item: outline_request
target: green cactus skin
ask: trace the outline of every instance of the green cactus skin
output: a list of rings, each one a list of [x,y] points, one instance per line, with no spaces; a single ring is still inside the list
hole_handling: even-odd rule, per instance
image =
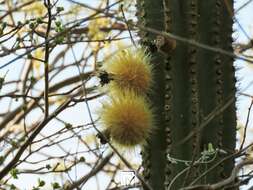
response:
[[[200,49],[199,52],[198,59],[199,65],[198,63],[199,77],[198,83],[201,90],[199,92],[201,113],[204,117],[219,105],[223,103],[222,88],[223,83],[222,76],[222,65],[221,56],[222,55],[206,51]],[[222,25],[221,20],[223,16],[221,10],[221,6],[222,2],[217,0],[209,1],[205,3],[200,1],[199,6],[199,13],[204,16],[200,16],[199,23],[199,41],[214,47],[221,47],[221,35],[220,30]],[[222,128],[224,123],[222,116],[218,116],[212,121],[209,124],[202,132],[201,144],[203,148],[210,142],[212,143],[214,147],[222,148],[222,142],[221,144],[222,134]],[[220,179],[221,167],[209,173],[202,181],[204,183],[208,182],[213,183]],[[211,6],[214,9],[210,9]],[[210,167],[208,164],[206,167]]]
[[[164,64],[163,57],[157,53],[154,53],[153,63],[155,64],[154,69],[154,79],[158,85],[155,85],[152,91],[151,100],[152,104],[155,105],[155,109],[157,113],[162,113],[156,115],[156,125],[161,126],[156,129],[152,136],[153,137],[149,143],[149,145],[144,147],[142,153],[144,170],[143,174],[146,181],[149,181],[152,187],[155,187],[155,189],[164,189],[165,174],[166,152],[166,138],[164,120],[164,108],[165,102],[164,98],[165,90]],[[138,11],[136,16],[140,18],[138,22],[144,26],[150,26],[158,30],[163,30],[163,11],[162,0],[154,1],[150,0],[148,1],[138,1],[137,6]],[[140,31],[139,35],[140,35],[142,39],[142,43],[146,45],[152,43],[156,36],[145,32]]]
[[[224,112],[223,117],[224,124],[222,130],[222,145],[224,150],[229,151],[233,150],[235,148],[236,140],[236,132],[235,128],[236,124],[236,111],[235,104],[233,104]],[[222,59],[222,63],[223,79],[223,99],[228,99],[226,98],[230,97],[236,93],[236,90],[235,85],[236,81],[234,73],[235,73],[235,69],[233,66],[233,59],[229,57],[224,56],[220,59]],[[232,38],[231,33],[233,32],[232,27],[233,22],[232,18],[229,13],[226,6],[223,3],[222,6],[221,11],[227,15],[222,18],[222,25],[226,27],[221,27],[221,40],[222,38],[221,48],[222,48],[228,51],[233,52],[232,45],[231,47]],[[229,176],[231,168],[234,166],[234,160],[232,159],[224,163],[224,176]],[[227,1],[227,2],[233,14],[233,2],[234,1],[231,0]]]
[[[231,97],[235,97],[235,82],[233,62],[232,58],[183,43],[177,42],[175,50],[164,50],[162,54],[155,52],[154,41],[157,36],[144,31],[138,31],[142,44],[150,48],[153,58],[153,62],[155,69],[155,83],[153,92],[150,96],[150,100],[154,108],[157,113],[156,130],[147,146],[144,147],[142,152],[144,169],[143,174],[148,183],[156,190],[162,190],[167,188],[179,173],[187,167],[184,163],[171,163],[167,156],[174,158],[185,160],[197,160],[204,149],[207,149],[209,142],[216,148],[222,149],[229,153],[233,153],[235,148],[236,123],[235,102],[220,115],[216,117],[199,133],[183,144],[178,145],[179,142],[196,129],[209,113],[213,111],[216,107],[223,104]],[[205,1],[201,0],[159,0],[155,1],[151,0],[137,0],[137,10],[138,24],[144,27],[148,27],[167,32],[190,39],[195,40],[201,43],[220,48],[232,52],[232,20],[224,1],[216,0]],[[177,178],[170,187],[173,190],[177,190],[188,185],[208,168],[225,156],[218,154],[217,158],[212,163],[193,166]],[[196,184],[208,184],[216,182],[229,176],[234,165],[233,158],[220,165],[215,169],[199,180]],[[233,0],[227,0],[228,3],[233,13]]]

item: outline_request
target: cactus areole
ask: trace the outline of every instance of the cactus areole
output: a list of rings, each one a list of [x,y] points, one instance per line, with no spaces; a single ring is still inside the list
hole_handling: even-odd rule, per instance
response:
[[[215,183],[229,176],[234,166],[234,160],[231,158],[219,163],[223,158],[232,154],[235,148],[236,122],[235,97],[235,79],[233,61],[231,57],[177,41],[173,48],[163,47],[161,53],[157,34],[142,29],[146,27],[172,34],[196,41],[203,44],[232,52],[232,21],[233,1],[210,0],[206,1],[200,0],[137,0],[137,15],[138,21],[140,42],[144,47],[149,49],[152,56],[152,60],[154,76],[154,86],[149,95],[151,103],[155,111],[156,132],[149,140],[142,152],[143,164],[143,176],[154,190],[162,190],[167,189],[176,190],[193,185],[208,184]],[[231,104],[222,112],[218,114],[201,129],[197,130],[205,120],[208,115],[231,99]],[[194,134],[188,140],[184,141],[185,137],[192,133]],[[216,165],[213,170],[208,170]]]

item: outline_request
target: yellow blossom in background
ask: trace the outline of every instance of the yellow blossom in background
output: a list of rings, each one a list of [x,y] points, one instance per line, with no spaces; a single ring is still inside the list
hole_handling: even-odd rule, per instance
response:
[[[88,28],[88,32],[87,34],[89,39],[92,40],[101,40],[106,39],[110,32],[101,30],[101,29],[105,28],[109,28],[111,25],[111,20],[108,18],[104,18],[104,17],[102,18],[98,18],[89,22]],[[97,56],[97,52],[101,49],[102,46],[110,46],[108,42],[105,42],[106,44],[99,42],[91,42],[90,44],[90,48],[91,47],[95,57]],[[94,63],[94,69],[96,69],[96,63]]]
[[[34,61],[33,59],[33,69],[35,70],[36,74],[36,76],[39,76],[40,70],[40,68],[43,63],[44,62],[42,62],[38,60],[35,60],[38,59],[43,59],[44,55],[44,50],[41,48],[39,48],[35,50],[33,57],[36,58]]]
[[[13,124],[11,123],[5,127],[0,133],[1,136],[8,132],[16,132],[14,133],[22,132],[24,130],[24,126],[21,124]]]
[[[97,140],[97,138],[95,134],[93,133],[89,134],[86,134],[83,138],[84,141],[88,144],[96,144]]]
[[[54,101],[55,104],[60,106],[61,105],[66,101],[67,97],[65,96],[61,96],[57,97],[57,98],[55,102]]]
[[[108,32],[103,31],[100,29],[110,27],[111,23],[111,20],[108,18],[97,18],[97,19],[90,21],[89,25],[88,26],[88,37],[93,40],[101,40],[105,39],[108,35]]]
[[[132,45],[128,43],[127,43],[124,41],[114,41],[113,43],[105,42],[104,44],[103,59],[106,60],[110,59],[110,57],[111,57],[118,51],[126,49],[132,47]]]
[[[29,5],[24,7],[22,10],[26,13],[31,14],[33,16],[41,16],[45,14],[46,12],[46,8],[43,3],[43,1],[35,1]],[[23,3],[26,3],[30,0],[22,0]]]
[[[66,163],[63,162],[65,161],[61,161],[61,162],[56,163],[54,167],[53,165],[54,171],[59,171],[57,172],[64,171],[67,169]]]
[[[50,93],[49,101],[49,105],[55,105],[53,104],[60,105],[64,102],[65,99],[66,101],[66,96],[65,98],[62,96],[57,96],[59,95],[55,96],[50,96],[53,94],[54,94],[56,93],[52,93],[51,95]]]
[[[69,12],[71,14],[67,14],[66,17],[67,20],[75,18],[77,18],[77,16],[83,16],[87,15],[86,16],[91,14],[95,12],[94,11],[90,9],[79,5],[73,4],[74,5],[70,5]]]
[[[104,18],[98,18],[89,22],[88,29],[88,34],[87,34],[89,39],[92,40],[101,40],[106,39],[106,37],[110,34],[108,33],[110,32],[101,30],[101,29],[105,28],[109,28],[111,24],[111,20],[108,18],[106,18],[102,17]],[[91,44],[93,51],[97,51],[100,47],[100,42],[92,42]]]

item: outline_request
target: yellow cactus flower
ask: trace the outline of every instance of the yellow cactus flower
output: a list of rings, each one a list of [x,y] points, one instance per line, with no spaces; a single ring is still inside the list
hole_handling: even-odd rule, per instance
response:
[[[118,92],[116,96],[112,97],[109,102],[105,103],[104,104],[100,115],[101,121],[103,125],[110,133],[111,140],[115,143],[122,146],[129,147],[133,147],[137,145],[145,143],[151,132],[153,127],[153,114],[151,109],[146,100],[143,96],[138,96],[135,92],[131,91],[125,91],[122,93]]]
[[[132,90],[139,94],[146,93],[151,87],[152,81],[153,75],[152,77],[152,73],[153,68],[150,62],[151,58],[145,51],[145,50],[141,48],[135,49],[137,48],[130,48],[123,50],[116,53],[109,60],[105,62],[102,68],[104,70],[111,75],[113,79],[109,85],[111,90],[122,90],[126,89],[128,90]]]

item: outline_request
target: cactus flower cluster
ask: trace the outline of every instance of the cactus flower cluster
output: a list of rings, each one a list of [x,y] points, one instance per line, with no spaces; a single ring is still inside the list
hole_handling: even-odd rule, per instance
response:
[[[105,62],[102,68],[103,70],[111,79],[107,85],[109,99],[105,102],[103,104],[100,114],[101,122],[106,131],[110,133],[110,140],[118,145],[131,148],[137,145],[145,144],[151,133],[154,125],[154,118],[152,109],[148,102],[146,94],[151,88],[152,84],[152,67],[150,63],[150,56],[141,48],[129,48],[115,53],[109,60]]]

